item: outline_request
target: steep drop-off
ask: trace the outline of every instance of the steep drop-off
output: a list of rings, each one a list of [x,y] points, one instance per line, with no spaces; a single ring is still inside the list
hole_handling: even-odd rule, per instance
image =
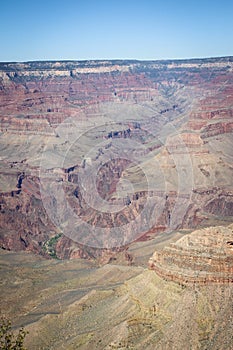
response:
[[[220,223],[225,225],[232,220],[233,210],[232,173],[233,167],[232,139],[233,121],[233,59],[229,57],[199,60],[163,61],[105,61],[0,63],[0,179],[0,242],[2,248],[10,250],[29,250],[43,255],[64,258],[86,257],[91,258],[100,256],[112,250],[118,251],[129,246],[132,241],[147,240],[159,232],[167,233],[177,228],[192,228]]]

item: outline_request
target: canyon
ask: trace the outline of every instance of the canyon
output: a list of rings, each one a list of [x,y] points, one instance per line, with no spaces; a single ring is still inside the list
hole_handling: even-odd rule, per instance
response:
[[[0,63],[0,211],[1,313],[13,321],[14,331],[23,326],[29,331],[25,345],[30,349],[172,349],[228,349],[232,346],[233,236],[233,57],[202,59],[153,61],[122,60],[54,61]]]
[[[107,251],[127,249],[132,242],[151,238],[155,234],[181,228],[185,229],[209,226],[216,223],[228,225],[233,213],[232,172],[232,103],[233,61],[231,57],[199,60],[163,61],[85,61],[0,63],[0,127],[1,131],[0,146],[1,151],[0,170],[1,181],[0,196],[1,247],[5,249],[28,250],[48,257],[53,254],[60,258],[93,257],[103,256]]]

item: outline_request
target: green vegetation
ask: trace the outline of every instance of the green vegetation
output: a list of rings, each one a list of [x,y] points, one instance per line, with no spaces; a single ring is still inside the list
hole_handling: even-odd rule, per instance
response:
[[[12,330],[11,323],[10,321],[2,317],[0,320],[0,349],[3,350],[27,350],[23,345],[25,337],[26,337],[27,333],[23,328],[20,329],[17,335],[14,335]]]
[[[56,250],[55,248],[56,244],[61,236],[62,236],[62,233],[60,233],[54,236],[44,243],[43,248],[52,258],[58,259],[57,255],[56,254]]]

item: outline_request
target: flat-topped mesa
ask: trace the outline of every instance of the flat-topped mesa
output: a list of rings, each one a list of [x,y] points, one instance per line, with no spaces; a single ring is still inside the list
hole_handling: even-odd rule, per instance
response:
[[[233,283],[233,224],[227,227],[211,227],[195,231],[183,237],[175,243],[172,243],[160,251],[156,251],[149,261],[149,268],[154,270],[160,276],[165,279],[187,285],[195,283],[201,284],[216,283]]]

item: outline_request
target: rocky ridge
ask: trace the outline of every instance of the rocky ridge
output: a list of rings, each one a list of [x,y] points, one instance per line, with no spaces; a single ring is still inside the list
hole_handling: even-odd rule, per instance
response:
[[[157,272],[157,274],[163,278],[184,284],[191,284],[196,283],[200,284],[217,283],[233,283],[233,227],[231,224],[228,228],[224,227],[211,227],[195,231],[183,237],[174,243],[171,243],[161,251],[156,251],[149,262],[149,267]]]

